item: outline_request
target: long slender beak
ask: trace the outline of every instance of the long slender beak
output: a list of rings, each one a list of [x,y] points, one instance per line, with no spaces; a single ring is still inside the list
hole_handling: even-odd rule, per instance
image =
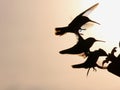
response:
[[[95,21],[90,20],[90,22],[91,22],[95,23],[99,25],[101,24]]]
[[[101,40],[96,40],[96,41],[101,42],[106,42]]]

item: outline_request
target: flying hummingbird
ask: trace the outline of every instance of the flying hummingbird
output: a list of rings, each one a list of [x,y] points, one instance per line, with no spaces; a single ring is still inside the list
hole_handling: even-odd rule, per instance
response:
[[[83,68],[88,69],[87,74],[88,75],[90,68],[93,68],[93,70],[96,70],[95,67],[101,68],[103,67],[100,67],[97,63],[98,58],[101,56],[107,56],[107,53],[102,49],[98,49],[100,50],[96,50],[92,52],[90,52],[90,55],[89,53],[88,57],[85,62],[80,64],[72,65],[73,68]]]
[[[79,33],[79,29],[83,30],[85,30],[81,28],[82,26],[88,22],[92,22],[98,24],[100,24],[88,18],[87,16],[91,11],[97,7],[99,3],[98,3],[94,5],[89,8],[80,14],[74,19],[73,20],[68,26],[64,27],[59,27],[55,28],[56,32],[55,34],[58,35],[62,35],[68,32],[73,33],[75,33],[77,36]]]
[[[94,42],[98,42],[96,41],[101,42],[106,42],[101,40],[96,40],[96,39],[92,37],[86,38],[88,39],[84,39],[80,36],[82,35],[79,35],[78,42],[72,47],[68,49],[63,50],[58,53],[63,54],[78,54],[85,53],[86,57],[88,53],[89,55],[90,49],[94,43]]]

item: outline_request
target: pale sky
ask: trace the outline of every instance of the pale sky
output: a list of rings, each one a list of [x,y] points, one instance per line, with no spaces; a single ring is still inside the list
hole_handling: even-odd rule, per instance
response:
[[[63,55],[59,54],[59,51],[70,47],[75,44],[77,40],[75,35],[70,33],[60,37],[55,35],[55,27],[68,25],[71,20],[80,13],[94,4],[99,2],[98,7],[88,16],[92,19],[102,24],[100,25],[95,25],[95,24],[88,28],[89,30],[84,32],[84,38],[91,36],[95,37],[98,39],[107,41],[104,43],[97,43],[90,49],[95,50],[99,48],[102,48],[110,52],[113,47],[116,46],[118,47],[119,37],[120,39],[119,32],[120,27],[119,22],[119,13],[120,15],[119,8],[120,8],[119,1],[111,0],[110,1],[104,0],[0,0],[0,43],[1,41],[0,48],[0,90],[120,90],[120,78],[110,73],[106,70],[101,70],[97,68],[97,73],[91,69],[88,77],[86,76],[87,70],[85,69],[72,69],[71,65],[79,63],[84,62],[84,59],[76,55]]]

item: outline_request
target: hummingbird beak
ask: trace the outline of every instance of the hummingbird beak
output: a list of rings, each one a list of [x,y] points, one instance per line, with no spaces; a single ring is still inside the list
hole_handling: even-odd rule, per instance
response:
[[[95,21],[90,20],[90,22],[91,22],[95,23],[99,25],[101,24]]]
[[[101,40],[96,40],[96,41],[101,42],[106,42]]]

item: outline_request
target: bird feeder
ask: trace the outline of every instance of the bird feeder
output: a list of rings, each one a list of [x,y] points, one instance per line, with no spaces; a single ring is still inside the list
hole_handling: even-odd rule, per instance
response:
[[[120,78],[120,60],[116,60],[118,61],[113,62],[108,65],[107,70],[113,74],[119,76]]]

